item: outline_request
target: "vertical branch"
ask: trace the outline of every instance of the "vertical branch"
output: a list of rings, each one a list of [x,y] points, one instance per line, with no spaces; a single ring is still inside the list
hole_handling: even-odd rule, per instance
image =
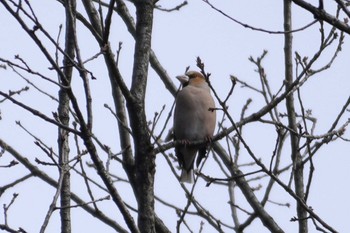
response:
[[[298,197],[302,200],[304,200],[304,186],[303,167],[302,158],[299,149],[299,137],[293,132],[298,132],[296,118],[294,99],[293,93],[292,93],[286,97],[286,105],[288,116],[288,122],[289,126],[292,130],[290,137],[291,141],[291,157],[294,165],[293,167],[293,171],[295,187],[295,192]],[[285,33],[284,37],[285,39],[284,51],[285,59],[285,82],[287,91],[293,82],[293,70],[292,47],[293,37],[291,33]],[[299,221],[299,233],[304,233],[308,232],[307,219],[307,212],[299,202],[297,202],[297,213]],[[292,19],[291,4],[291,0],[284,0],[284,30],[287,32],[292,30]]]
[[[62,177],[62,181],[61,196],[60,202],[61,206],[70,206],[70,192],[71,194],[70,185],[69,158],[69,134],[66,130],[59,128],[58,131],[58,144],[60,172]],[[74,60],[75,52],[75,43],[74,38],[75,24],[75,20],[73,16],[73,12],[75,12],[76,5],[75,0],[67,0],[65,5],[66,17],[65,51],[66,55],[63,61],[64,69],[63,71],[65,75],[67,84],[71,82],[72,76],[73,67],[71,61]],[[61,123],[67,126],[69,125],[69,107],[70,99],[66,89],[61,87],[59,91],[59,98],[58,113],[59,119]],[[71,223],[70,208],[60,208],[61,222],[61,232],[67,233],[71,233]]]
[[[240,224],[238,217],[237,210],[237,209],[235,205],[236,201],[235,200],[234,183],[233,181],[229,181],[228,184],[228,188],[230,201],[231,215],[233,219],[234,225],[235,223],[236,232],[240,232],[238,231],[238,227]]]
[[[310,143],[311,143],[311,139],[307,138],[306,141],[306,150],[309,156],[310,165],[309,170],[309,174],[304,197],[304,200],[307,201],[309,194],[312,182],[313,177],[313,173],[315,169],[314,165],[313,164],[313,160],[311,152],[311,148]],[[309,134],[308,125],[307,127],[306,118],[307,117],[306,115],[302,100],[299,88],[297,91],[297,93],[299,102],[301,109],[302,115],[302,119],[304,126],[306,134]],[[311,132],[312,134],[312,129]]]
[[[136,86],[142,86],[140,93],[142,97],[133,98],[137,95],[132,95],[125,84],[114,59],[115,58],[110,46],[105,44],[99,39],[106,35],[97,16],[97,12],[91,0],[83,0],[84,7],[88,15],[94,30],[98,32],[96,39],[99,41],[101,49],[103,49],[105,62],[109,75],[116,113],[120,121],[118,121],[121,148],[123,148],[123,166],[127,174],[137,199],[143,199],[148,201],[139,200],[144,203],[143,208],[138,217],[145,216],[145,221],[151,225],[155,223],[157,230],[164,232],[168,232],[167,228],[158,217],[154,215],[153,185],[155,161],[154,155],[147,156],[144,154],[151,154],[152,148],[148,133],[147,123],[144,108],[144,98],[147,78],[149,58],[149,53],[151,41],[151,33],[153,17],[153,4],[148,1],[137,2],[138,8],[142,8],[145,4],[150,6],[144,11],[151,11],[151,17],[144,17],[148,13],[138,13],[138,21],[136,42],[135,49],[135,58],[139,61],[135,61],[133,79],[138,81],[133,82],[133,90],[136,90]],[[130,115],[130,122],[133,134],[137,134],[133,138],[137,144],[135,144],[135,150],[138,158],[150,159],[149,163],[144,163],[138,160],[138,169],[144,167],[146,171],[137,173],[135,163],[130,145],[131,145],[129,132],[125,128],[123,124],[127,125],[128,123],[124,100],[126,100],[128,111]],[[125,8],[123,1],[117,1],[118,6],[122,4]],[[149,173],[151,177],[143,176],[148,171],[152,171]],[[147,231],[147,227],[143,228],[141,223],[140,230]],[[144,193],[144,188],[150,191]],[[109,9],[115,4],[110,4]],[[146,183],[146,180],[150,180],[150,183]],[[140,22],[145,20],[145,24]],[[143,181],[146,185],[141,185]],[[145,28],[146,33],[142,32]],[[150,207],[148,210],[147,205]]]
[[[108,38],[109,32],[103,31],[102,21],[99,19],[97,11],[94,7],[92,1],[88,0],[83,0],[84,7],[92,25],[98,36],[96,38],[99,42],[101,48],[104,52],[104,57],[109,76],[114,104],[117,116],[121,120],[118,123],[120,142],[123,152],[123,166],[134,189],[134,186],[134,161],[131,149],[125,149],[127,148],[131,148],[130,145],[131,145],[129,133],[122,124],[128,125],[127,114],[125,108],[125,103],[124,98],[128,100],[131,98],[127,87],[123,81],[122,77],[117,66],[118,64],[114,59],[114,55],[112,51],[110,46],[107,46],[108,42]],[[111,0],[110,4],[108,8],[108,12],[106,20],[106,28],[110,28],[112,14],[111,9],[113,9],[115,2]],[[103,40],[99,40],[99,38],[104,38]]]
[[[125,127],[128,123],[127,115],[124,98],[122,93],[115,79],[114,78],[110,78],[113,99],[117,117],[118,117],[118,126],[120,146],[121,146],[123,153],[122,152],[123,158],[123,167],[130,181],[132,186],[135,190],[136,185],[134,185],[135,183],[134,164],[134,160],[132,152],[131,145],[130,135],[128,131]],[[110,73],[110,77],[113,77],[112,73]]]
[[[133,98],[127,102],[127,105],[130,118],[130,122],[133,134],[135,149],[136,181],[137,185],[138,213],[138,225],[141,232],[155,232],[154,194],[155,156],[153,152],[153,148],[148,130],[145,108],[145,95],[147,82],[149,61],[149,57],[151,46],[152,29],[154,4],[152,0],[140,0],[135,1],[137,20],[136,27],[135,46],[133,70],[131,89],[130,92]]]
[[[105,22],[105,28],[103,38],[103,43],[106,44],[107,44],[109,38],[111,22],[112,18],[113,10],[115,4],[115,0],[111,0],[109,4],[108,11]]]

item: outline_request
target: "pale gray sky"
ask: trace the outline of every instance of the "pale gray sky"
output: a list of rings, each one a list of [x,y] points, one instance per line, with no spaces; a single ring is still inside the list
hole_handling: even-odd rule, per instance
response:
[[[187,65],[196,70],[195,58],[200,55],[206,66],[206,70],[211,73],[211,82],[223,99],[230,87],[229,75],[235,75],[240,79],[259,87],[258,74],[254,71],[256,67],[248,60],[248,56],[259,57],[265,49],[269,52],[263,63],[274,93],[282,84],[284,78],[283,35],[273,35],[246,29],[214,11],[201,0],[193,0],[178,12],[170,13],[155,11],[154,23],[153,48],[161,63],[172,77],[183,73]],[[348,181],[350,177],[348,166],[350,164],[349,143],[339,141],[323,147],[314,159],[315,167],[314,180],[308,203],[323,220],[340,232],[350,231],[350,223],[347,219],[350,206]],[[314,134],[324,134],[328,129],[348,97],[350,92],[349,78],[347,70],[350,48],[347,37],[343,48],[331,69],[311,78],[301,91],[306,109],[312,109],[312,114],[319,120]],[[30,114],[7,102],[1,104],[0,137],[33,161],[36,157],[45,160],[44,153],[33,144],[33,139],[15,124],[14,120],[20,120],[22,124],[56,150],[56,128],[45,124]],[[32,179],[4,193],[0,200],[0,205],[10,202],[13,191],[20,194],[9,213],[9,225],[16,227],[22,227],[29,232],[37,232],[43,221],[55,190],[37,179]],[[49,65],[33,43],[0,4],[0,57],[12,60],[17,53],[35,69],[55,79],[55,73],[47,69]],[[212,3],[236,19],[253,26],[275,31],[283,30],[283,16],[282,1],[259,0],[234,1],[213,1]],[[102,105],[106,103],[112,106],[107,72],[101,58],[87,64],[87,68],[93,71],[97,79],[91,81],[95,112],[94,133],[116,153],[120,148],[116,145],[118,134],[114,118]],[[228,204],[229,199],[226,188],[213,185],[207,188],[204,182],[200,180],[194,193],[210,211],[225,223],[233,225]],[[157,159],[157,168],[155,189],[158,196],[180,207],[186,206],[186,198],[161,154],[160,154]],[[275,131],[270,127],[254,124],[247,127],[244,134],[246,140],[258,157],[268,163],[274,147]],[[133,40],[119,17],[115,14],[111,36],[111,43],[115,51],[120,40],[124,43],[120,58],[120,69],[129,84],[132,70],[133,48]],[[173,98],[160,82],[155,73],[151,70],[146,97],[148,118],[152,120],[154,112],[159,112],[162,106],[166,105],[165,113],[161,120],[163,123],[173,102]],[[276,184],[270,197],[276,202],[292,204],[290,208],[276,206],[272,204],[267,207],[280,226],[288,232],[296,232],[297,224],[289,221],[295,214],[295,201]],[[31,1],[39,19],[45,28],[56,38],[60,24],[64,24],[64,11],[56,1]],[[248,114],[258,110],[264,105],[263,98],[237,84],[233,94],[228,102],[230,112],[235,120],[239,119],[242,107],[248,98],[252,97],[253,101],[248,110]],[[319,23],[303,31],[294,34],[294,50],[303,56],[311,57],[319,48]],[[104,225],[77,207],[72,212],[73,232],[114,232],[111,228]],[[17,99],[33,107],[39,108],[49,116],[57,107],[53,101],[32,90],[31,92],[21,94]],[[99,48],[88,31],[79,26],[78,37],[84,61],[99,52]],[[22,88],[26,83],[9,69],[5,70],[0,69],[0,90],[5,92]],[[157,213],[171,230],[175,231],[177,218],[175,212],[160,204],[156,203]],[[8,169],[0,169],[1,185],[28,173],[21,165]],[[314,20],[311,14],[294,6],[293,28],[299,28]],[[100,206],[119,222],[123,222],[119,212],[112,202],[101,202]],[[128,203],[135,206],[135,199],[130,197],[130,187],[122,183],[116,183],[117,188]],[[88,196],[80,178],[72,179],[72,189],[88,200]],[[59,232],[59,213],[55,212],[46,232]],[[32,77],[34,82],[52,94],[56,94],[57,87]],[[204,172],[214,177],[219,171],[210,158],[204,168]],[[334,45],[327,51],[316,65],[315,69],[327,63],[334,49]],[[245,232],[267,232],[258,219]],[[188,222],[197,233],[201,225],[198,218],[189,218]],[[80,78],[74,80],[74,91],[82,92]],[[165,7],[175,6],[175,1],[162,1],[158,3]],[[285,150],[282,163],[286,165],[290,161],[288,150]],[[42,168],[51,175],[57,177],[56,168]],[[252,162],[248,155],[243,149],[240,160]],[[0,159],[0,165],[13,159],[8,154]],[[239,191],[237,200],[241,199],[242,207],[248,207]],[[205,223],[203,232],[212,232],[211,225]],[[95,197],[107,196],[104,192],[95,190]],[[121,166],[113,164],[110,168],[120,172]],[[281,176],[284,181],[288,181],[289,173]],[[52,52],[53,47],[46,39],[45,43]],[[283,102],[279,107],[279,112],[285,112]],[[310,232],[317,232],[310,221]],[[0,222],[3,223],[3,215],[0,213]],[[343,118],[340,125],[347,119]],[[327,33],[330,26],[326,26]],[[174,84],[178,84],[174,77]]]

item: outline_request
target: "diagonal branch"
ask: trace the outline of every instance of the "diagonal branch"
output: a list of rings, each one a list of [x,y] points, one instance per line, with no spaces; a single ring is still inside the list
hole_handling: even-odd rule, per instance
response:
[[[79,135],[82,133],[65,125],[51,118],[50,118],[39,111],[28,106],[16,100],[9,95],[1,91],[0,90],[0,95],[4,97],[20,107],[26,110],[36,116],[37,116],[42,119],[55,125],[72,133]]]
[[[286,31],[274,31],[255,27],[242,22],[230,16],[221,10],[219,9],[207,0],[201,0],[210,6],[211,8],[227,18],[236,23],[244,27],[252,30],[266,33],[271,34],[282,34],[299,32],[304,30],[315,24],[317,21],[318,20],[314,20],[306,25],[300,28],[292,30]]]
[[[38,167],[34,165],[26,158],[0,138],[0,147],[4,148],[4,149],[9,153],[28,169],[32,175],[39,178],[51,186],[57,188],[58,186],[58,182],[56,181],[38,168]],[[73,193],[71,193],[71,197],[73,201],[80,205],[86,211],[106,224],[114,229],[119,232],[125,233],[129,232],[122,227],[116,222],[112,219],[105,215],[100,211],[98,211],[94,209],[88,205],[85,205],[85,202],[77,195]]]
[[[335,26],[337,28],[342,31],[347,32],[345,33],[350,34],[350,26],[344,22],[343,22],[337,18],[332,15],[328,13],[324,10],[314,6],[311,4],[303,0],[292,0],[295,4],[299,6],[312,13],[316,19],[321,20],[323,20],[331,25]]]

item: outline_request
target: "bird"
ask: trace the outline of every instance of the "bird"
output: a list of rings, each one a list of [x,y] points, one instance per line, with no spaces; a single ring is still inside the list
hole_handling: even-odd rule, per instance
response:
[[[188,71],[185,75],[181,75],[176,77],[181,83],[183,88],[177,94],[175,102],[174,119],[174,140],[180,142],[175,145],[175,154],[178,160],[181,169],[180,182],[193,183],[194,177],[193,170],[195,158],[198,151],[198,155],[196,165],[198,167],[201,161],[206,155],[208,145],[212,138],[215,128],[216,121],[215,102],[210,92],[210,88],[205,78],[200,72],[194,71]],[[203,141],[203,139],[206,143],[199,145],[191,145],[191,142],[196,141]]]

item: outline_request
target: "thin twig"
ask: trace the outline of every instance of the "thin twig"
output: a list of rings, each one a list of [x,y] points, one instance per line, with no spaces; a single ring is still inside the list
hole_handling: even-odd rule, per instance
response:
[[[263,172],[263,170],[261,169],[256,171],[246,173],[241,175],[233,176],[232,176],[228,178],[214,178],[207,175],[205,175],[201,173],[198,174],[207,182],[206,186],[209,187],[213,182],[220,181],[224,181],[226,182],[234,180],[251,175]]]
[[[57,209],[74,208],[81,207],[85,205],[94,204],[97,202],[105,201],[106,200],[110,200],[110,195],[103,197],[92,201],[81,204],[66,206],[59,207],[55,207],[55,211]]]
[[[161,5],[156,5],[155,7],[156,9],[161,11],[168,12],[178,11],[182,8],[186,6],[188,3],[187,1],[183,1],[183,2],[176,6],[172,8],[167,9],[160,6]]]
[[[8,94],[4,93],[5,92],[0,91],[0,95],[8,99],[15,104],[28,111],[34,115],[39,117],[40,118],[57,126],[60,128],[62,128],[74,134],[81,135],[81,133],[80,132],[73,129],[58,122],[48,117],[39,111],[28,106],[18,101],[13,98]]]
[[[308,24],[300,28],[288,31],[276,31],[268,30],[251,26],[236,19],[230,16],[210,3],[209,0],[201,0],[210,6],[213,9],[222,15],[234,22],[244,27],[252,30],[266,33],[271,34],[283,34],[299,32],[304,30],[310,27],[318,21],[317,19],[314,20]]]

